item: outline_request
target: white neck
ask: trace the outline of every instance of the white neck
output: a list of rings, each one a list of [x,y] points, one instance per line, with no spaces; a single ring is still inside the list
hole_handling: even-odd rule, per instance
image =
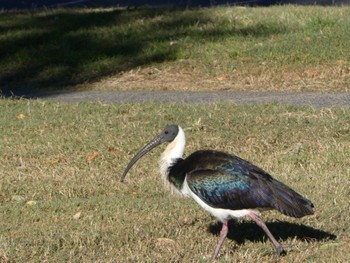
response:
[[[183,157],[183,155],[185,147],[185,136],[184,132],[180,126],[179,125],[179,130],[177,135],[173,141],[167,146],[165,150],[162,154],[160,160],[160,172],[163,180],[166,186],[171,188],[172,192],[174,192],[175,188],[171,186],[168,180],[169,167],[173,165],[176,160]]]

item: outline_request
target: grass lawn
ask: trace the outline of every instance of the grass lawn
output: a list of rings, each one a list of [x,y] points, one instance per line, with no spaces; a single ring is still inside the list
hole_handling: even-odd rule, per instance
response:
[[[260,91],[265,90],[292,91],[349,91],[350,83],[350,54],[349,50],[350,36],[350,7],[326,7],[277,6],[265,8],[225,7],[182,10],[176,9],[139,9],[135,10],[115,9],[63,9],[32,11],[0,11],[0,89],[4,93],[17,93],[33,91],[55,91],[77,89],[118,90],[236,90]]]
[[[282,243],[291,245],[286,256],[282,257],[279,262],[346,262],[350,257],[350,220],[349,216],[350,176],[350,109],[296,107],[271,104],[256,106],[239,106],[228,104],[168,105],[155,103],[110,105],[88,103],[66,104],[50,102],[0,99],[0,134],[0,262],[11,262],[205,262],[215,247],[220,225],[191,200],[172,196],[164,190],[158,172],[157,161],[161,152],[160,147],[139,162],[131,171],[123,184],[118,179],[132,155],[167,124],[178,123],[184,128],[187,136],[186,155],[198,149],[217,149],[236,154],[258,165],[308,198],[315,204],[315,214],[301,219],[293,219],[275,212],[267,212],[264,216],[269,228]],[[249,221],[231,223],[230,233],[220,253],[219,262],[268,262],[274,260],[274,249],[260,229]]]

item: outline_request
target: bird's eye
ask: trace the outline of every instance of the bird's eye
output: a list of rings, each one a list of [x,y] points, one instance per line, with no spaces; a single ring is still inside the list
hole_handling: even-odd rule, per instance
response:
[[[170,132],[166,131],[165,130],[165,134],[168,134]]]

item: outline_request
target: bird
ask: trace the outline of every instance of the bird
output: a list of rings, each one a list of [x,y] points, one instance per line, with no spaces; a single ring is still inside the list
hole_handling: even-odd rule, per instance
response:
[[[228,220],[250,217],[265,233],[272,243],[278,256],[285,252],[282,244],[278,242],[261,218],[261,211],[274,209],[290,217],[300,218],[314,213],[314,206],[312,202],[276,179],[259,167],[235,155],[215,150],[200,150],[190,154],[187,158],[183,158],[186,140],[184,131],[179,125],[173,124],[167,126],[152,140],[148,143],[131,159],[120,178],[123,183],[128,172],[137,161],[147,153],[162,143],[169,143],[162,154],[159,162],[160,168],[160,173],[165,185],[172,193],[190,197],[204,209],[221,222],[222,226],[217,244],[211,258],[212,260],[216,259],[228,233]]]

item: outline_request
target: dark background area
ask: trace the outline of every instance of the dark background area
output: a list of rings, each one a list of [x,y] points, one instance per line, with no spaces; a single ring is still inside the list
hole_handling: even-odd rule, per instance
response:
[[[278,4],[288,4],[311,5],[350,5],[350,0],[229,0],[181,0],[177,1],[173,0],[131,0],[127,1],[119,0],[51,0],[0,0],[0,9],[27,9],[44,8],[67,7],[120,7],[129,7],[131,8],[148,6],[153,7],[205,7],[219,5],[237,5],[260,6],[266,6]]]

